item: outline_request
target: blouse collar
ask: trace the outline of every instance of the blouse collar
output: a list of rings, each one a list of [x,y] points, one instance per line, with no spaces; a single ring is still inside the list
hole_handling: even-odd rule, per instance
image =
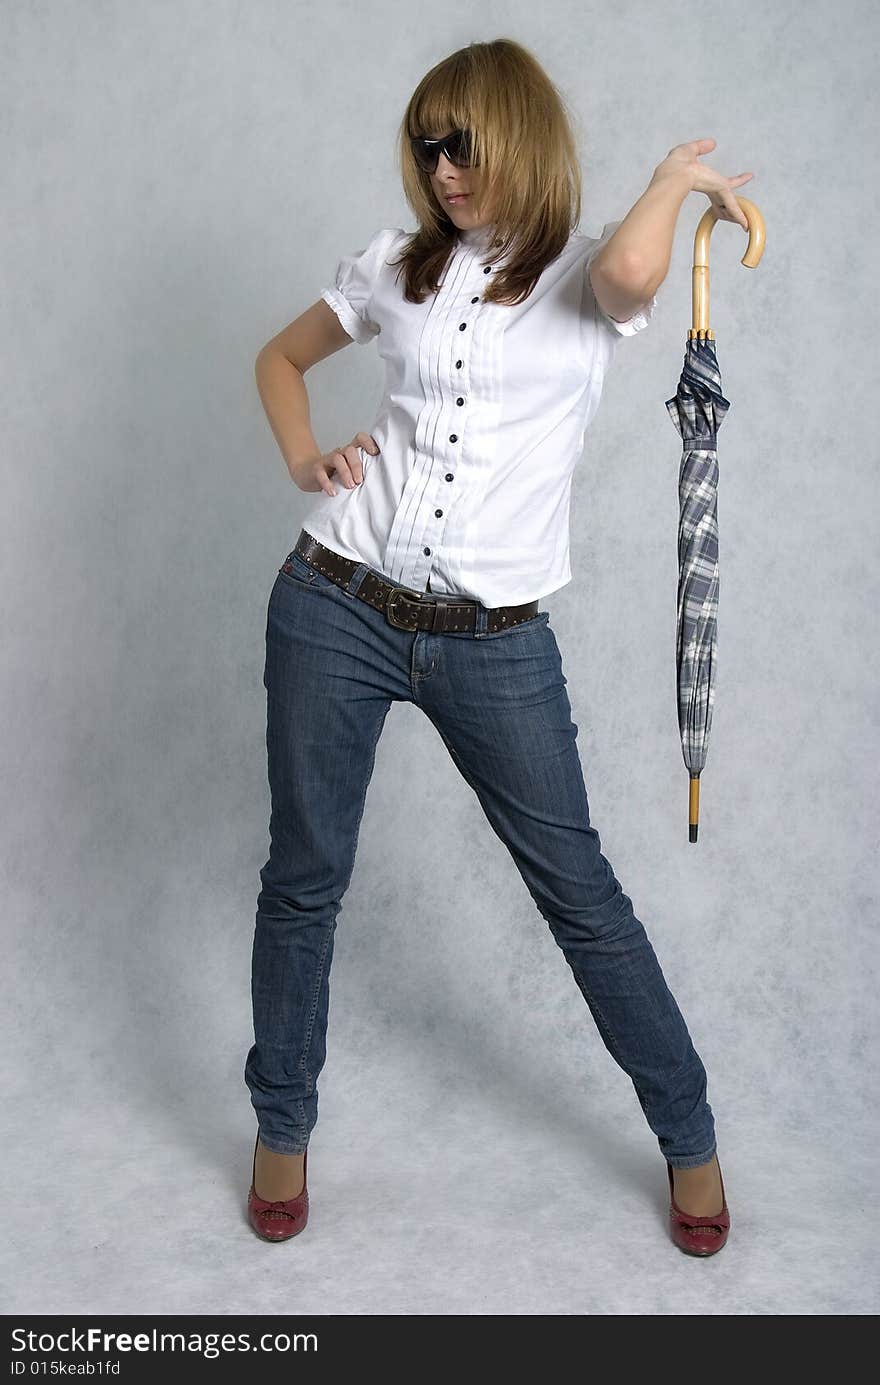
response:
[[[486,245],[494,238],[495,228],[492,223],[484,226],[459,230],[458,235],[460,240],[470,248],[478,248]]]

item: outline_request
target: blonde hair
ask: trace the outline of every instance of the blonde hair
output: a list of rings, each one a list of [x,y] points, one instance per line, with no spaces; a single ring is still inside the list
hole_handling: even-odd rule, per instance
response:
[[[486,300],[514,304],[527,298],[546,265],[560,254],[581,216],[581,177],[576,143],[566,103],[535,57],[517,42],[505,39],[470,44],[446,57],[425,74],[411,96],[400,127],[398,151],[405,196],[420,225],[394,263],[405,271],[405,299],[420,303],[436,289],[459,231],[434,194],[429,175],[415,163],[410,138],[464,129],[471,131],[473,164],[468,171],[473,203],[480,221],[491,219],[501,245],[486,248],[485,263],[502,264],[485,293]]]

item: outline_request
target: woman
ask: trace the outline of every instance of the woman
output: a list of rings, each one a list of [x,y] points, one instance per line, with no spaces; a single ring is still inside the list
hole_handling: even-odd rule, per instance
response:
[[[255,1039],[244,1072],[259,1123],[247,1209],[252,1227],[267,1240],[284,1240],[303,1230],[308,1216],[307,1145],[317,1119],[317,1080],[324,1063],[335,923],[351,874],[377,743],[392,701],[413,701],[430,718],[500,836],[560,946],[612,1058],[629,1076],[668,1166],[672,1238],[689,1253],[711,1255],[726,1242],[729,1225],[704,1068],[645,933],[592,828],[560,654],[541,599],[569,582],[568,516],[572,474],[616,347],[648,324],[668,266],[677,213],[690,190],[707,191],[723,219],[746,223],[731,189],[752,175],[727,180],[696,161],[715,141],[701,140],[672,149],[629,214],[594,240],[570,229],[580,217],[580,178],[575,144],[561,98],[535,59],[517,43],[501,40],[457,51],[426,74],[409,101],[400,136],[403,180],[419,229],[381,228],[362,252],[344,257],[322,297],[261,350],[256,367],[261,400],[293,480],[304,492],[321,492],[277,577],[269,600],[265,673],[272,846],[261,875],[251,971]],[[385,392],[374,427],[324,454],[311,433],[304,372],[339,348],[375,338],[386,366]]]

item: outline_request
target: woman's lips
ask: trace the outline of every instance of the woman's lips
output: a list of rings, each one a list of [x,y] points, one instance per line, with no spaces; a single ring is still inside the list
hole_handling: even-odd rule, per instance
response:
[[[454,205],[468,198],[469,194],[460,194],[447,197],[447,201],[450,205]]]

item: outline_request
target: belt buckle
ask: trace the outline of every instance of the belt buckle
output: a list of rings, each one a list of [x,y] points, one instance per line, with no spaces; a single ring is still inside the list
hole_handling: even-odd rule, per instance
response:
[[[396,618],[394,608],[398,599],[410,599],[416,602],[421,601],[423,594],[401,586],[395,586],[390,591],[385,603],[386,617],[391,624],[397,628],[411,632],[417,628],[417,624],[410,625],[402,622]]]

